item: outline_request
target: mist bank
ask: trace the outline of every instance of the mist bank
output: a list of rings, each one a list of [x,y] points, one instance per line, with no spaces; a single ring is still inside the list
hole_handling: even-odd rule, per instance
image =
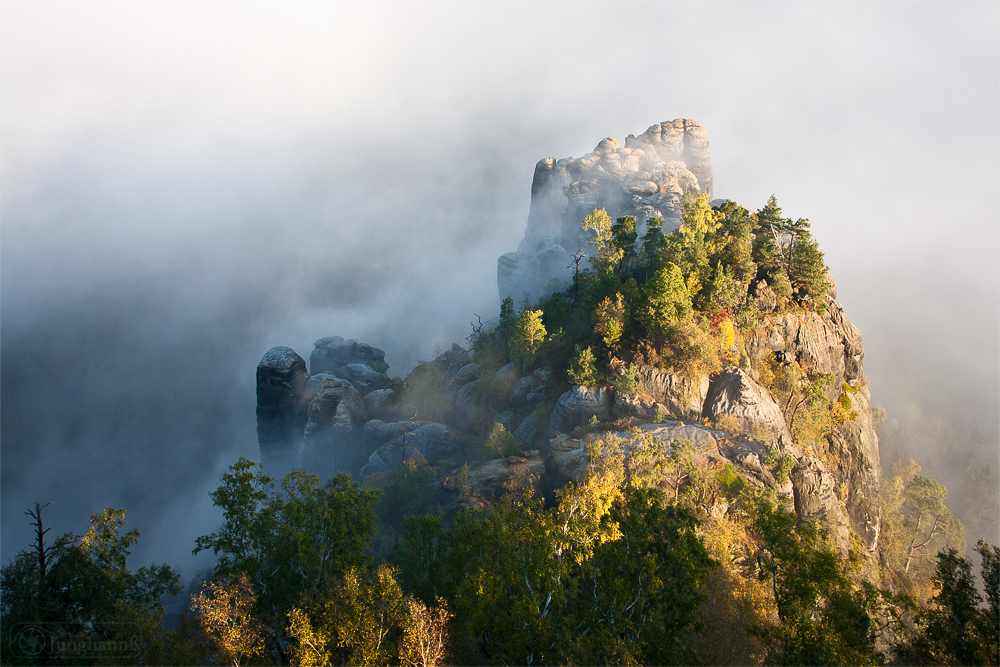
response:
[[[809,6],[641,5],[643,21],[625,5],[534,5],[337,8],[215,4],[194,22],[185,3],[5,4],[0,29],[0,242],[0,427],[3,560],[31,541],[22,509],[55,499],[47,514],[55,531],[84,530],[89,514],[110,505],[124,508],[143,535],[134,561],[187,561],[194,536],[210,532],[219,520],[206,494],[238,455],[255,456],[253,371],[264,351],[285,344],[307,357],[315,339],[336,334],[383,348],[394,375],[466,336],[475,312],[487,318],[497,313],[496,257],[516,248],[526,223],[533,165],[539,158],[586,154],[600,140],[681,115],[700,120],[710,135],[716,194],[757,210],[774,193],[789,217],[808,217],[838,285],[838,297],[864,336],[873,397],[912,434],[933,433],[923,425],[934,421],[959,435],[978,425],[987,451],[997,452],[998,229],[1000,57],[996,5],[813,5]],[[591,36],[627,36],[628,48],[589,49]],[[928,462],[940,448],[939,439],[924,437],[920,446]]]
[[[315,339],[331,334],[352,337],[386,349],[391,374],[403,375],[438,347],[464,341],[475,312],[488,318],[497,312],[495,257],[517,244],[526,216],[531,168],[515,168],[530,145],[511,155],[490,147],[469,148],[442,163],[472,167],[450,171],[434,160],[425,168],[375,171],[268,174],[287,183],[289,191],[262,188],[241,207],[242,192],[252,189],[235,174],[229,195],[224,187],[198,205],[198,179],[170,181],[174,203],[150,209],[148,201],[164,185],[155,172],[124,201],[100,190],[91,178],[68,182],[58,177],[29,195],[4,200],[4,219],[32,223],[4,226],[3,256],[2,380],[4,559],[30,541],[29,528],[18,513],[33,502],[55,500],[47,515],[57,531],[82,529],[89,514],[106,506],[123,507],[143,534],[135,562],[166,559],[194,567],[189,555],[194,536],[211,531],[218,519],[207,496],[221,472],[239,456],[256,457],[254,369],[262,353],[274,345],[288,345],[307,357]],[[839,297],[864,334],[873,397],[901,424],[914,455],[950,485],[962,477],[947,470],[942,439],[928,433],[951,433],[960,440],[977,428],[988,452],[996,450],[998,365],[990,333],[997,331],[996,290],[956,269],[939,276],[926,271],[927,258],[890,258],[837,270],[835,255],[828,260],[838,283]],[[90,224],[65,211],[106,210],[106,201],[117,201],[118,215]],[[814,228],[820,241],[836,232],[814,216]],[[45,215],[46,202],[62,202],[59,211]],[[394,183],[394,196],[384,197],[386,181]]]

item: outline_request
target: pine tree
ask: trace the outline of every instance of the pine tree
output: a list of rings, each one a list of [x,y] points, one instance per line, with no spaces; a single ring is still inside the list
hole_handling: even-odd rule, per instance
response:
[[[593,386],[597,384],[598,377],[595,357],[590,347],[581,350],[580,346],[576,344],[574,355],[570,363],[567,373],[568,380],[571,384],[576,385]]]
[[[651,217],[646,222],[646,231],[642,238],[641,250],[644,264],[646,268],[646,278],[660,267],[660,258],[661,250],[665,245],[666,240],[662,230],[663,221],[663,217]]]
[[[812,239],[808,226],[808,221],[800,219],[796,224],[798,226],[792,243],[789,249],[788,275],[794,287],[804,291],[813,301],[817,310],[822,313],[825,308],[825,299],[828,286],[826,280],[827,268],[824,263],[824,255],[819,249],[818,243]]]
[[[621,251],[621,257],[618,263],[619,278],[623,276],[624,272],[630,269],[636,257],[635,245],[637,240],[636,221],[635,216],[627,216],[618,219],[612,227],[612,239],[611,244],[617,249]]]

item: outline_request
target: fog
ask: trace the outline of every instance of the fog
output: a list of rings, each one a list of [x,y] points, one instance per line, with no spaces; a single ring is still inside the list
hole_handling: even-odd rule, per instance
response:
[[[121,506],[142,534],[132,565],[168,561],[189,575],[206,557],[191,558],[194,537],[211,531],[220,518],[206,495],[237,456],[257,457],[254,375],[257,360],[273,345],[289,345],[306,358],[317,338],[337,334],[382,347],[392,374],[404,375],[418,360],[465,338],[475,313],[488,317],[497,312],[496,257],[517,247],[527,219],[532,172],[537,159],[583,155],[605,137],[640,133],[655,122],[686,116],[702,122],[711,142],[716,194],[759,209],[773,192],[789,217],[808,217],[838,285],[838,298],[864,336],[871,391],[920,461],[952,487],[966,472],[948,467],[945,446],[978,430],[987,461],[997,468],[1000,377],[1000,6],[995,3],[389,4],[118,2],[6,3],[0,13],[0,461],[3,562],[32,540],[22,511],[39,500],[55,533],[85,530],[89,513]]]

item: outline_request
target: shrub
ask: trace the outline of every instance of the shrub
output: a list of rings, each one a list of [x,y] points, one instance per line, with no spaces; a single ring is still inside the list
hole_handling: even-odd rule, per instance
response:
[[[771,470],[778,482],[783,484],[789,481],[789,475],[795,464],[795,458],[788,454],[781,455],[777,449],[771,449],[765,459],[765,463]]]
[[[598,377],[596,366],[596,361],[590,346],[582,350],[578,344],[575,348],[575,352],[567,372],[567,376],[570,383],[576,385],[593,386],[597,383]]]
[[[495,423],[491,432],[483,446],[483,451],[487,458],[502,458],[517,454],[520,450],[519,444],[515,438],[511,435],[503,424],[499,423]]]
[[[618,392],[629,397],[633,397],[638,393],[637,373],[638,369],[633,362],[622,375],[614,374],[611,384],[615,389]]]

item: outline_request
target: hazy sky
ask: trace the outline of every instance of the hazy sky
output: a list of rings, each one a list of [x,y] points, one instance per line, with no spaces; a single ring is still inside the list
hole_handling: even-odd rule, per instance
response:
[[[702,122],[710,138],[716,194],[758,209],[773,192],[789,217],[808,217],[837,282],[840,300],[865,337],[873,397],[914,431],[929,423],[963,437],[976,426],[996,453],[1000,388],[1000,3],[417,3],[348,5],[302,2],[18,2],[0,8],[0,453],[2,457],[2,556],[4,561],[31,540],[21,511],[35,501],[56,500],[49,513],[55,532],[84,529],[88,513],[123,505],[143,535],[136,563],[166,559],[190,570],[193,537],[210,531],[217,520],[206,494],[238,455],[256,456],[253,368],[268,347],[286,343],[308,358],[314,339],[337,334],[381,346],[395,374],[467,335],[473,312],[489,317],[497,311],[496,256],[515,248],[524,230],[534,163],[542,157],[582,156],[605,137],[640,133],[653,123],[685,116]]]

